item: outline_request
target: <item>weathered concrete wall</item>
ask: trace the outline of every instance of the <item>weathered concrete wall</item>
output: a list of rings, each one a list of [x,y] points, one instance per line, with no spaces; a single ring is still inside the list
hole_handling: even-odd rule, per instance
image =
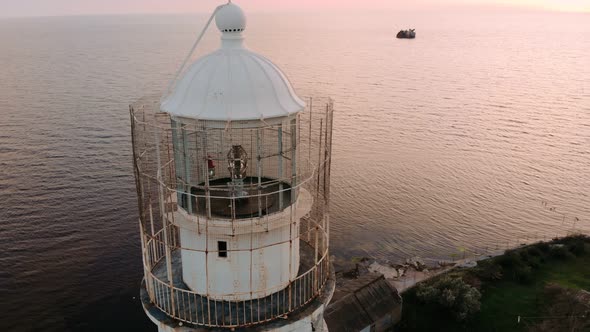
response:
[[[211,234],[207,237],[204,232],[200,234],[192,230],[180,229],[180,239],[183,249],[181,250],[183,277],[184,282],[195,292],[215,298],[230,294],[237,300],[263,297],[284,288],[297,276],[299,263],[299,241],[296,237],[293,241],[289,239],[299,233],[299,220],[294,223],[262,233],[244,234],[232,236],[221,234]],[[221,257],[217,251],[219,241],[227,242],[227,257]],[[209,253],[205,253],[207,241]]]
[[[182,208],[175,212],[172,222],[179,227],[183,276],[183,280],[191,290],[214,299],[219,299],[223,296],[231,295],[231,300],[244,300],[264,297],[287,287],[290,280],[297,278],[300,259],[300,246],[299,237],[301,218],[309,213],[313,203],[313,199],[308,191],[301,189],[296,202],[280,212],[259,218],[234,220],[208,219],[187,214]],[[220,257],[218,253],[218,241],[225,241],[227,245],[227,257]]]

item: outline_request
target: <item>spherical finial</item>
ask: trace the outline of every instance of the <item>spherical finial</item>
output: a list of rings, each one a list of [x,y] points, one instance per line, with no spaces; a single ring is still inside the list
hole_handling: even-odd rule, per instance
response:
[[[219,30],[224,33],[227,32],[241,32],[245,29],[246,25],[246,17],[242,9],[238,6],[234,4],[230,1],[219,9],[215,17],[216,24]]]

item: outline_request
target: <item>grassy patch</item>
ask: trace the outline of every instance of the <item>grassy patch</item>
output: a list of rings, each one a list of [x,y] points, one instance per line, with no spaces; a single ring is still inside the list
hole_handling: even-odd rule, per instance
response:
[[[417,298],[415,289],[409,290],[404,294],[403,318],[399,326],[399,331],[527,331],[531,324],[536,323],[535,319],[526,317],[542,316],[549,303],[545,290],[547,284],[552,283],[569,288],[590,290],[590,239],[581,237],[554,240],[550,246],[539,244],[511,251],[504,255],[490,260],[476,268],[451,272],[451,274],[461,276],[469,284],[474,277],[480,279],[481,303],[481,310],[464,322],[459,322],[447,313],[433,306],[426,305]],[[525,317],[518,323],[518,316]]]

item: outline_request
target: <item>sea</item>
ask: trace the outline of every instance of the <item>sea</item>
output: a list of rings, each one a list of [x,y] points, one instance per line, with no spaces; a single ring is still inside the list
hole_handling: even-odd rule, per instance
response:
[[[577,232],[590,232],[590,14],[470,8],[409,11],[258,12],[247,16],[246,45],[271,59],[286,72],[298,94],[307,97],[333,97],[335,105],[331,213],[331,251],[335,261],[344,262],[366,257],[382,263],[402,261],[411,256],[444,259]],[[142,276],[136,195],[132,167],[129,104],[143,96],[163,92],[208,18],[206,14],[13,18],[0,19],[0,331],[155,331],[155,327],[145,316],[137,299]],[[211,52],[219,45],[219,34],[213,26],[200,44],[195,57]],[[398,30],[416,28],[417,39],[395,39]]]

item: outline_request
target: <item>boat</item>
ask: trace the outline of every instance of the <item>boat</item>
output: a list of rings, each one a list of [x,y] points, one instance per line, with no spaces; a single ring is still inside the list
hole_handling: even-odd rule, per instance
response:
[[[415,29],[411,29],[407,30],[400,30],[397,35],[397,38],[404,39],[414,39],[416,36]]]

